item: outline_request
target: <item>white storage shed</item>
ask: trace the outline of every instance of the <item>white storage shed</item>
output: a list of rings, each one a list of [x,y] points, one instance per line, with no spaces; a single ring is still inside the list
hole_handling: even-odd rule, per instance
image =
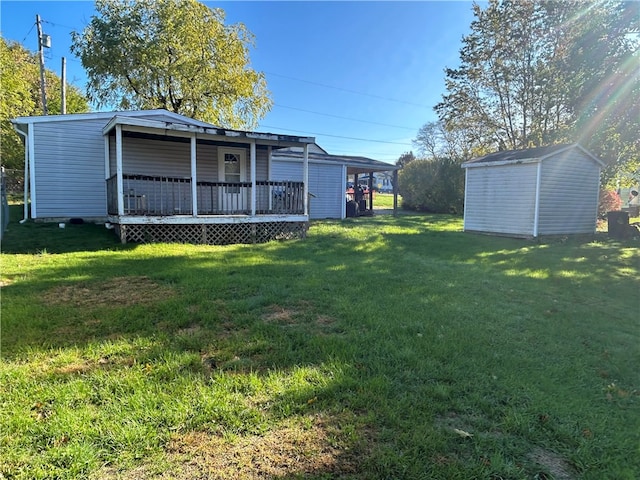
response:
[[[595,233],[596,227],[600,173],[604,163],[578,144],[565,144],[522,150],[496,152],[464,163],[465,179],[464,231],[523,237],[534,237],[549,235]]]

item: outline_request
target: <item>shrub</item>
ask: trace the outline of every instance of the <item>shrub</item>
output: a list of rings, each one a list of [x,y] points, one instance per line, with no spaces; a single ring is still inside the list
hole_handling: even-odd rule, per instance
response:
[[[464,173],[459,163],[449,159],[436,159],[434,160],[415,160],[406,165],[399,173],[398,181],[399,185],[399,191],[403,199],[403,208],[436,213],[448,213],[459,214],[463,212],[464,192]]]
[[[620,210],[622,205],[622,201],[620,197],[616,191],[612,190],[601,190],[599,195],[598,214],[598,218],[605,218],[608,212]]]

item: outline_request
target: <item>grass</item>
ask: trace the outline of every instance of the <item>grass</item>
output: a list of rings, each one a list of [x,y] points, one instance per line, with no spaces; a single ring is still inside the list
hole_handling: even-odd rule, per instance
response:
[[[380,208],[381,209],[393,209],[393,194],[374,192],[374,199],[373,204],[376,209]],[[402,201],[402,197],[398,195],[398,208],[400,208]]]
[[[0,478],[276,478],[591,479],[640,477],[640,396],[638,306],[639,253],[637,241],[616,242],[603,235],[531,241],[463,234],[460,217],[419,215],[385,216],[313,223],[306,240],[235,246],[120,245],[111,231],[95,225],[54,226],[12,222],[1,247],[2,323],[0,374]]]

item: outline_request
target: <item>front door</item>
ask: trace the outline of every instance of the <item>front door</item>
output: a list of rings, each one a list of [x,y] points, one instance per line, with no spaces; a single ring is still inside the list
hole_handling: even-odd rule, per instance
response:
[[[227,148],[220,148],[219,159],[219,174],[220,182],[226,183],[220,189],[219,199],[221,204],[221,210],[225,212],[232,213],[245,212],[248,207],[248,197],[249,189],[241,185],[242,182],[246,182],[246,151],[243,149]]]

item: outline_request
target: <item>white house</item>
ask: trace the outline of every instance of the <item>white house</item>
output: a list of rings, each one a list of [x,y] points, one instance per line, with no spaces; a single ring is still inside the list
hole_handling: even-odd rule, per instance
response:
[[[600,173],[603,162],[577,144],[569,145],[557,145],[523,150],[498,152],[468,161],[461,166],[465,169],[464,231],[477,232],[527,237],[536,237],[544,235],[594,233],[596,227]]]
[[[25,140],[25,218],[47,221],[64,221],[74,218],[97,222],[108,222],[114,226],[122,241],[178,241],[196,243],[247,243],[305,235],[310,218],[344,218],[344,183],[347,173],[395,167],[375,160],[331,156],[315,144],[315,138],[225,129],[164,110],[150,110],[22,117],[12,120],[15,129]],[[309,198],[314,200],[311,212]]]
[[[150,110],[24,117],[12,120],[15,130],[25,139],[25,218],[59,221],[74,218],[92,221],[104,221],[113,224],[122,241],[177,241],[197,243],[246,243],[304,235],[308,224],[308,148],[315,138],[225,129],[163,110]],[[275,182],[271,174],[272,151],[293,146],[300,146],[301,152],[300,168],[304,174],[295,179],[281,177]]]

